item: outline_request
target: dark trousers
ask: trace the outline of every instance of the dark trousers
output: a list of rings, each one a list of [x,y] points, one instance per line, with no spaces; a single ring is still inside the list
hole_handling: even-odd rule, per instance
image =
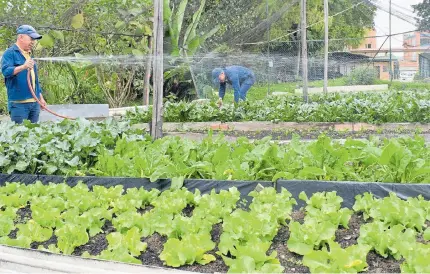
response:
[[[25,120],[29,120],[33,123],[37,123],[39,119],[40,110],[40,106],[37,102],[21,103],[11,102],[10,105],[9,111],[11,118],[11,120],[18,124],[20,124]]]

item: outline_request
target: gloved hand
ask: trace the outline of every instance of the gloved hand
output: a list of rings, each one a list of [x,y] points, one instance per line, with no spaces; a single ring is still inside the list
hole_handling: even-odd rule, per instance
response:
[[[221,108],[223,104],[222,99],[223,98],[219,98],[219,99],[217,103],[218,107]]]

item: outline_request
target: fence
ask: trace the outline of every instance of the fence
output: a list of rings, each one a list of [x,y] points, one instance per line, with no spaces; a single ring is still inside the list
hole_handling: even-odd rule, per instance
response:
[[[70,1],[62,0],[53,5],[44,5],[36,1],[30,1],[34,8],[26,10],[26,3],[17,3],[13,5],[0,5],[0,30],[0,54],[16,40],[15,30],[18,25],[26,23],[34,25],[46,38],[34,52],[35,57],[48,57],[39,61],[42,83],[51,103],[108,103],[113,106],[141,104],[151,60],[152,11],[153,1],[101,1]],[[165,97],[172,93],[180,99],[206,98],[213,95],[215,88],[211,80],[212,68],[233,65],[241,65],[251,68],[256,75],[257,85],[267,89],[267,94],[275,91],[299,88],[303,80],[300,32],[300,6],[297,0],[284,1],[218,0],[170,0],[165,20],[166,33],[164,40]],[[376,30],[364,31],[370,27],[379,28],[374,22],[376,8],[371,1],[345,0],[331,7],[328,74],[329,86],[350,85],[396,82],[421,82],[430,76],[429,57],[426,48],[412,53],[409,48],[401,48],[390,56],[386,43],[382,50],[377,43]],[[308,1],[308,77],[310,86],[321,86],[324,75],[324,36],[322,16],[322,1]],[[4,105],[5,87],[0,83],[0,105]],[[408,40],[414,32],[410,32],[407,37],[397,33],[392,39]],[[194,36],[195,40],[184,38]],[[388,38],[387,34],[378,38]]]

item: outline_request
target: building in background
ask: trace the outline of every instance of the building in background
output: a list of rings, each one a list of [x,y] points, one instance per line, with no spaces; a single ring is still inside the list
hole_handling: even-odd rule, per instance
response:
[[[377,44],[376,29],[372,29],[367,32],[365,40],[357,47],[350,48],[350,53],[365,55],[369,57],[368,61],[372,63],[372,65],[376,71],[377,77],[382,80],[389,80],[390,78],[389,72],[390,64],[390,56],[389,51],[385,50],[380,50]],[[393,79],[398,79],[400,75],[399,70],[400,66],[398,58],[394,55],[391,55],[391,60],[393,75]]]
[[[421,79],[423,79],[430,78],[430,53],[422,53],[420,54],[419,55],[419,75]]]
[[[414,32],[403,35],[403,43],[404,53],[400,65],[401,73],[406,76],[401,78],[403,80],[412,81],[417,72],[421,78],[426,78],[430,77],[429,63],[430,43],[430,33],[426,32]]]
[[[418,72],[419,66],[419,62],[418,58],[419,52],[413,52],[405,51],[403,53],[403,57],[400,63],[400,68],[401,74],[407,78],[412,74],[412,78]],[[414,33],[403,34],[403,49],[417,49],[420,47],[421,37],[420,32],[412,32]],[[403,80],[409,80],[405,79]]]
[[[366,34],[367,39],[366,37],[365,40],[359,46],[351,49],[377,49],[377,37],[376,39],[377,34],[375,29],[369,29]]]
[[[373,67],[376,69],[377,77],[382,80],[390,80],[390,74],[389,70],[390,64],[390,57],[389,53],[387,54],[379,55],[373,58]],[[399,65],[399,61],[397,57],[394,55],[391,56],[391,60],[393,71],[393,79],[399,79],[400,75]]]

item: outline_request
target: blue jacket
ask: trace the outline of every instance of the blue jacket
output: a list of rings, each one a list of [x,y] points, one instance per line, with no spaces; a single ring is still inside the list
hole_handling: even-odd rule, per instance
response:
[[[224,83],[220,83],[219,92],[219,96],[220,98],[224,98],[226,89],[226,83],[227,83],[231,84],[234,90],[235,94],[239,94],[240,87],[244,84],[253,85],[255,81],[255,77],[253,72],[249,69],[245,67],[239,66],[229,66],[223,69],[226,77],[226,81]]]
[[[24,64],[26,60],[20,51],[17,45],[15,44],[7,49],[3,54],[1,62],[2,73],[5,79],[5,85],[7,89],[8,99],[9,102],[29,99],[33,97],[30,91],[27,80],[27,75],[28,71],[26,70],[20,72],[16,75],[13,74],[15,67],[20,66]],[[36,86],[35,93],[39,99],[42,91],[39,82],[37,64],[34,65],[34,70],[36,78],[35,80]]]

